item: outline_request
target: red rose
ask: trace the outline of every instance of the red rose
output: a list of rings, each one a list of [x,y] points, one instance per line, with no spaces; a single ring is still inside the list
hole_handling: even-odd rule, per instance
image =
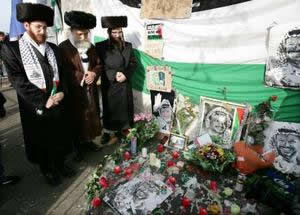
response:
[[[92,201],[92,206],[96,208],[97,207],[101,205],[101,199],[98,197],[94,197]]]
[[[183,207],[186,208],[188,208],[191,204],[191,200],[186,197],[183,197],[182,202],[181,202]]]
[[[170,176],[167,181],[167,183],[170,183],[174,185],[176,184],[176,178],[172,176]]]
[[[108,186],[107,179],[105,177],[101,177],[99,180],[99,186],[100,184],[102,188],[107,188]]]

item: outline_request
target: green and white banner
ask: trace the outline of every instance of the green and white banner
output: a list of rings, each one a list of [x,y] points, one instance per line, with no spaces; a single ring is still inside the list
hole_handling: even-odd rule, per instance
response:
[[[276,120],[283,121],[300,122],[300,93],[296,91],[266,87],[264,83],[265,64],[267,56],[267,49],[266,45],[268,30],[274,24],[285,24],[299,22],[300,0],[256,0],[210,10],[194,12],[190,19],[153,20],[140,18],[140,9],[130,7],[117,0],[92,0],[91,4],[97,19],[98,27],[93,31],[97,41],[107,38],[106,29],[101,29],[101,16],[117,16],[124,15],[128,16],[128,27],[124,30],[125,40],[131,42],[136,50],[136,54],[139,64],[133,80],[134,88],[141,93],[136,94],[139,105],[149,105],[150,101],[146,87],[146,67],[154,65],[167,66],[171,67],[173,75],[173,88],[192,99],[194,103],[199,103],[200,96],[204,96],[219,99],[225,99],[232,102],[255,105],[267,99],[272,95],[279,96],[274,106],[278,111],[275,116]],[[163,60],[155,59],[144,53],[145,41],[145,25],[153,23],[163,23]]]

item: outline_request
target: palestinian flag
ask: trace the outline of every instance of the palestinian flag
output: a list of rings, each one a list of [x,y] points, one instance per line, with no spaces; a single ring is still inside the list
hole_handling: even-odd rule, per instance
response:
[[[268,28],[274,23],[283,24],[299,22],[300,3],[296,0],[254,0],[208,10],[194,11],[189,19],[154,20],[140,18],[140,8],[125,4],[127,0],[93,0],[91,5],[99,23],[101,16],[127,15],[128,19],[128,27],[124,29],[125,40],[131,42],[136,50],[139,65],[134,77],[133,84],[136,98],[144,98],[138,100],[135,107],[144,107],[151,104],[150,96],[146,86],[146,66],[170,66],[173,74],[173,87],[183,94],[190,97],[194,103],[199,103],[200,96],[204,96],[224,100],[224,89],[226,89],[226,97],[228,101],[239,103],[248,103],[255,106],[273,95],[279,96],[274,106],[279,110],[275,116],[276,120],[283,121],[300,122],[300,92],[268,87],[264,86],[264,74],[267,55],[266,40],[268,33]],[[163,54],[164,60],[155,59],[144,53],[145,41],[145,25],[151,23],[163,23],[162,36],[164,43]],[[107,38],[107,32],[98,25],[94,32],[96,42]]]

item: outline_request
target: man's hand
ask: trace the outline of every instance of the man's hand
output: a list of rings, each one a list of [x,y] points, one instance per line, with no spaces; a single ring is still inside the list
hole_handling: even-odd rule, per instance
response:
[[[88,71],[84,74],[85,83],[88,85],[90,85],[94,82],[96,75],[94,72]]]
[[[52,98],[55,104],[59,104],[62,99],[63,101],[64,95],[64,93],[63,92],[59,92],[55,94],[52,96]]]
[[[58,105],[64,97],[64,93],[62,92],[58,92],[60,93],[56,93],[55,95],[49,97],[48,99],[45,107],[48,109],[50,108]]]
[[[117,72],[116,75],[116,81],[120,83],[124,82],[126,80],[126,76],[121,72]]]
[[[52,96],[50,96],[47,101],[46,105],[44,106],[48,109],[49,109],[54,106],[54,99],[53,101]]]

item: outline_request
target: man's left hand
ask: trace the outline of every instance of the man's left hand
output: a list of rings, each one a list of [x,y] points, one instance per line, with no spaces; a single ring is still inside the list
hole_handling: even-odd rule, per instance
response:
[[[85,83],[88,85],[90,85],[94,82],[96,75],[94,72],[88,71],[85,73]]]
[[[126,80],[126,76],[121,72],[117,72],[117,74],[116,78],[117,82],[121,83],[125,81]]]
[[[60,102],[64,97],[64,93],[63,92],[59,92],[57,93],[51,97],[52,101],[53,99],[54,105],[58,105]]]

